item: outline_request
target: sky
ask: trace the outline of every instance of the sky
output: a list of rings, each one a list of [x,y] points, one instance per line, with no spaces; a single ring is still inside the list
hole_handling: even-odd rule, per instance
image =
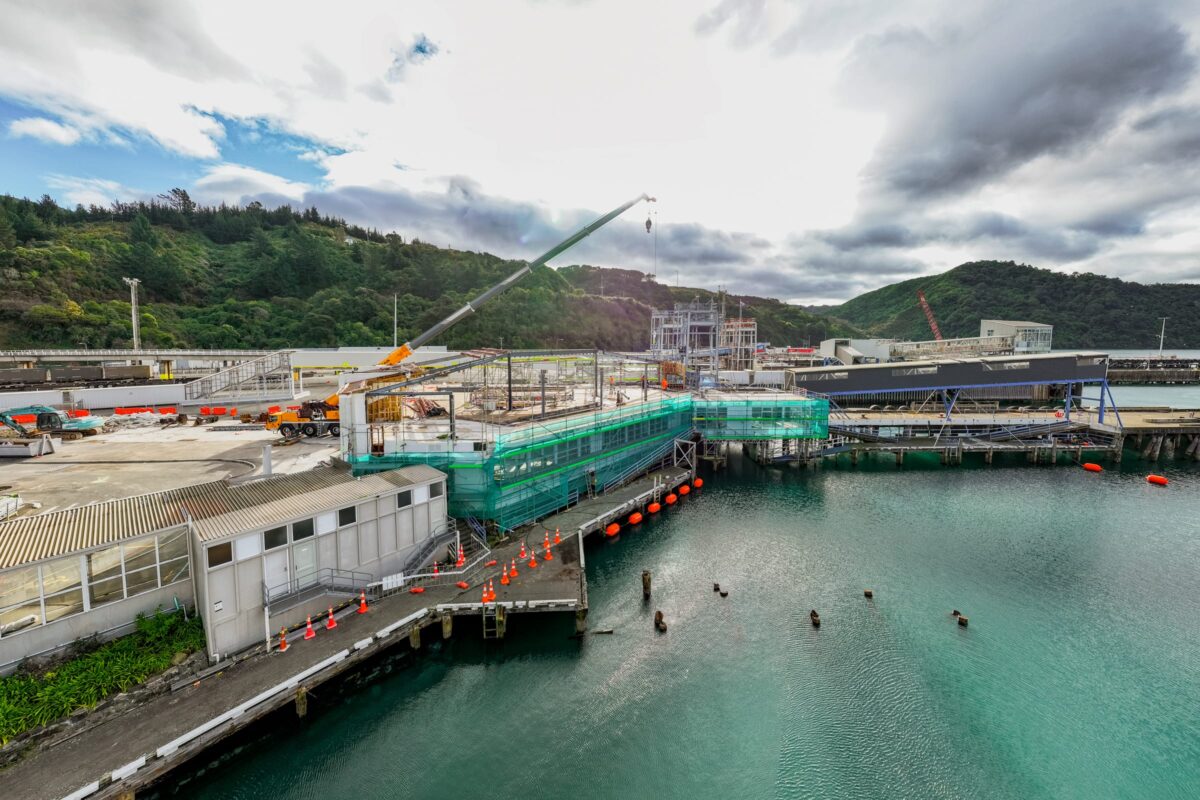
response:
[[[363,226],[452,247],[531,260],[584,223],[642,192],[655,196],[554,261],[653,270],[661,281],[820,305],[977,259],[1011,260],[1068,272],[1093,272],[1146,282],[1200,281],[1200,1],[801,0],[547,0],[325,3],[31,2],[0,0],[0,193],[101,206],[184,187],[197,201],[308,205]]]

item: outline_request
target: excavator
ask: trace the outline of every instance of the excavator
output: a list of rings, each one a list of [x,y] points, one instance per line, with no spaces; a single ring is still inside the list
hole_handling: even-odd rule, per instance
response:
[[[51,434],[66,439],[77,439],[98,433],[106,420],[96,416],[72,417],[62,410],[40,405],[30,406],[0,410],[0,424],[14,430],[20,437],[31,438],[43,434]]]
[[[410,341],[399,346],[377,364],[381,367],[399,367],[415,350],[479,309],[485,303],[506,291],[534,269],[543,265],[642,201],[656,202],[656,198],[643,193],[616,208],[580,229],[531,262],[525,264],[515,272]],[[270,430],[278,430],[286,437],[302,434],[306,436],[318,436],[327,433],[337,436],[340,431],[338,403],[340,396],[336,393],[321,400],[306,401],[298,408],[271,414],[265,427]],[[647,233],[652,223],[647,219]]]

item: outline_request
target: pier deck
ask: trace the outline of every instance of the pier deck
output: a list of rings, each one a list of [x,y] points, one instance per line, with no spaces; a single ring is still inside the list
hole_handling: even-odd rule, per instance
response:
[[[654,500],[658,500],[693,476],[692,471],[683,466],[672,466],[648,474],[621,487],[599,496],[583,499],[569,509],[539,522],[535,527],[587,535],[593,532],[603,530],[609,522],[616,521]]]

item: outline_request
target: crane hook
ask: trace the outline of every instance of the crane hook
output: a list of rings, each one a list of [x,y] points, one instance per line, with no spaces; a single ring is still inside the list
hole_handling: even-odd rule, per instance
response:
[[[651,232],[652,224],[649,214],[645,222],[645,227],[648,234]]]

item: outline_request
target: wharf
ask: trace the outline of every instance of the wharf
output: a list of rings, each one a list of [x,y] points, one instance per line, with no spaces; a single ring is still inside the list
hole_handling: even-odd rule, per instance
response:
[[[570,531],[584,537],[593,532],[601,531],[609,524],[653,501],[660,501],[665,495],[693,477],[695,471],[681,464],[661,469],[601,495],[583,499],[567,510],[537,522],[536,527],[551,530]]]
[[[120,715],[88,727],[86,716],[64,733],[0,773],[0,796],[29,800],[130,797],[231,734],[298,699],[300,688],[308,689],[332,679],[402,642],[419,649],[423,627],[440,625],[443,637],[452,635],[455,618],[479,617],[486,633],[489,616],[528,612],[573,611],[586,617],[586,591],[579,535],[568,534],[554,551],[554,559],[547,563],[539,546],[537,569],[518,564],[519,575],[508,587],[498,583],[499,567],[483,569],[466,591],[454,585],[427,586],[421,595],[399,590],[370,604],[368,614],[358,615],[353,604],[337,614],[337,627],[330,631],[315,622],[316,638],[304,641],[303,623],[289,635],[289,651],[280,654],[275,641],[269,654],[259,651],[176,691],[158,695]],[[490,557],[509,564],[519,553],[520,542],[512,539],[493,549]],[[491,578],[498,598],[485,609],[480,599],[482,581]],[[543,541],[540,534],[527,540],[530,545]]]

